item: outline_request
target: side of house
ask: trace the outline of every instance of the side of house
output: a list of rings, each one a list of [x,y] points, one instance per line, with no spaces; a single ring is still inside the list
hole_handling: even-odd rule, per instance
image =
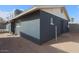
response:
[[[36,11],[30,14],[26,15],[24,15],[21,19],[20,17],[20,22],[16,24],[20,24],[20,27],[17,26],[16,28],[16,32],[17,31],[21,32],[19,33],[21,36],[34,42],[40,44],[40,14],[39,10]]]
[[[60,35],[65,32],[68,32],[68,19],[64,12],[65,12],[63,7],[62,7],[58,7],[58,8],[56,7],[52,8],[54,7],[50,8],[45,7],[47,8],[39,8],[31,9],[31,10],[19,15],[15,18],[13,19],[11,23],[13,25],[11,27],[13,28],[11,29],[12,31],[13,32],[18,34],[25,38],[30,40],[36,43],[41,44],[49,40],[50,40],[55,37],[55,26],[57,26],[57,34]],[[63,12],[62,9],[62,8],[63,8]]]
[[[6,24],[4,23],[0,23],[0,29],[6,29]]]
[[[40,26],[40,31],[41,29],[40,33],[41,37],[40,35],[41,41],[41,42],[45,42],[54,38],[55,38],[55,33],[56,29],[55,31],[55,26],[57,26],[57,34],[58,36],[62,34],[63,33],[68,32],[68,20],[66,20],[63,18],[57,16],[53,14],[51,14],[47,12],[41,10],[40,13],[40,18],[41,16],[40,23],[41,23]]]
[[[6,23],[2,17],[0,17],[0,32],[5,32],[6,28]]]

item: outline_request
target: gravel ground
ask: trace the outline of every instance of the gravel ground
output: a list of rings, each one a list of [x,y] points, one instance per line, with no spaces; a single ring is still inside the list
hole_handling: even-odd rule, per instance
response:
[[[62,35],[59,37],[58,36],[58,41],[55,41],[55,39],[53,39],[47,42],[42,45],[38,45],[26,39],[22,38],[18,36],[12,35],[8,33],[3,33],[1,34],[0,35],[0,52],[3,53],[1,52],[6,53],[70,53],[68,52],[72,53],[79,52],[79,33],[66,33]]]

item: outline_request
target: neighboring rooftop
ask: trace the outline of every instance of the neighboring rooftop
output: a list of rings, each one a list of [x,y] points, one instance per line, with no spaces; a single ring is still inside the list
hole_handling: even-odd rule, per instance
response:
[[[0,19],[0,23],[5,23],[6,22],[1,16]]]

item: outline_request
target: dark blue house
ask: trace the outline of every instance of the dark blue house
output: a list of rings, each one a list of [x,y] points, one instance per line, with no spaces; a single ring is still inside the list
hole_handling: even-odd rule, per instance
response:
[[[57,34],[58,36],[62,34],[63,33],[68,32],[69,28],[68,27],[69,16],[68,18],[67,12],[64,6],[34,6],[33,8],[27,11],[25,11],[22,13],[16,16],[16,17],[12,19],[11,24],[11,28],[12,32],[17,34],[20,35],[20,36],[32,41],[38,44],[41,44],[50,40],[54,38],[55,38],[55,26],[57,26]]]

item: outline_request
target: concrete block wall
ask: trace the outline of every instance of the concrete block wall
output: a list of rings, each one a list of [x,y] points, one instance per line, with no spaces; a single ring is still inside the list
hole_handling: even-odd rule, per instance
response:
[[[79,24],[69,24],[69,31],[72,32],[79,32]]]

